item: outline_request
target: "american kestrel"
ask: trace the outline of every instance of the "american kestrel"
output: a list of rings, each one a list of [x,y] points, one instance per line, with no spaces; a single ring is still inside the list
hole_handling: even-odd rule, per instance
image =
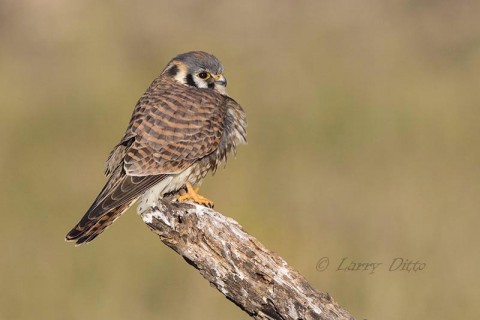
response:
[[[210,54],[198,50],[178,55],[170,61],[163,71],[151,84],[135,106],[129,125],[123,137],[110,154],[106,162],[106,173],[108,181],[94,202],[80,221],[66,236],[66,241],[75,241],[77,245],[89,242],[99,235],[136,201],[140,199],[138,210],[140,212],[157,203],[163,196],[174,194],[178,201],[191,201],[211,207],[214,203],[198,194],[194,186],[199,186],[209,171],[215,171],[217,167],[238,145],[246,142],[246,116],[241,106],[226,94],[227,81],[223,74],[223,66],[217,58]]]

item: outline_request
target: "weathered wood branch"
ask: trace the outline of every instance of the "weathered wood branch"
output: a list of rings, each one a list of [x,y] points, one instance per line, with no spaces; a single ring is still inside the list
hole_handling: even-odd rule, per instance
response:
[[[245,232],[237,222],[211,209],[198,205],[163,201],[158,207],[152,208],[140,214],[145,223],[160,237],[161,241],[178,253],[190,264],[200,271],[202,276],[206,279],[230,300],[255,319],[320,319],[324,320],[339,319],[355,319],[336,303],[329,294],[316,291],[298,272],[293,269],[280,257],[267,249],[256,239]]]

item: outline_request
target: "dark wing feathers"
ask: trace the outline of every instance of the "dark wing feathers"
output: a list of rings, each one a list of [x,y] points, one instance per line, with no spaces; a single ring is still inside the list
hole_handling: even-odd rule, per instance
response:
[[[94,203],[88,211],[89,212],[88,219],[92,220],[98,217],[98,213],[104,210],[109,210],[123,205],[134,199],[135,199],[149,188],[161,181],[166,175],[142,176],[132,176],[124,175],[118,182],[116,185],[106,191],[105,195],[101,198],[95,201]],[[101,192],[100,196],[102,196]]]
[[[98,234],[109,225],[117,218],[144,192],[149,188],[161,181],[166,175],[161,175],[137,177],[125,175],[111,187],[109,181],[104,188],[95,201],[80,221],[67,235],[66,240],[76,240],[77,244],[82,244],[91,234]]]
[[[77,244],[91,241],[124,212],[142,194],[170,174],[180,173],[198,160],[214,152],[224,140],[225,120],[229,106],[234,101],[211,90],[188,87],[177,83],[173,80],[160,77],[156,79],[137,103],[125,135],[109,156],[106,170],[109,180],[80,222],[67,235],[66,240],[75,240]]]

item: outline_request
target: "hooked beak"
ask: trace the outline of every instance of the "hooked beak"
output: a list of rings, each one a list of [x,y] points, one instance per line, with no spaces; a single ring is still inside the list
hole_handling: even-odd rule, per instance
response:
[[[213,75],[211,76],[215,79],[215,83],[219,84],[225,87],[227,86],[227,81],[225,77],[224,78],[223,74],[219,74],[217,75]]]

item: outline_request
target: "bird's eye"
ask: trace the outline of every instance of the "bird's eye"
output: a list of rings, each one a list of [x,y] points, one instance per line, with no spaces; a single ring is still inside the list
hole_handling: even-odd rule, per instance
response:
[[[201,72],[198,74],[199,78],[204,79],[206,79],[210,77],[210,74],[206,72]]]

